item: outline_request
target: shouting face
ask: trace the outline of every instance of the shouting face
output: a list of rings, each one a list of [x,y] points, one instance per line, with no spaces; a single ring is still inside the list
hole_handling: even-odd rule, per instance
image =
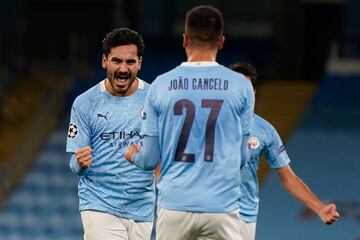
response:
[[[108,78],[105,82],[106,89],[114,96],[128,96],[132,94],[136,91],[137,87],[137,74],[141,67],[141,58],[138,57],[137,52],[137,47],[133,44],[128,45],[123,45],[112,48],[110,52],[107,57],[103,54],[102,61],[102,66],[107,72],[107,78]]]

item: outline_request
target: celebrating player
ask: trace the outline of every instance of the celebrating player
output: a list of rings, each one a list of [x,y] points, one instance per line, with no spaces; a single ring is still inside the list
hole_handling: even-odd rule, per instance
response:
[[[78,187],[79,207],[84,230],[84,239],[89,240],[107,240],[124,239],[135,240],[150,239],[152,227],[155,194],[154,190],[153,171],[144,171],[131,164],[122,157],[126,147],[134,143],[142,145],[143,141],[140,133],[142,108],[149,85],[136,76],[141,67],[144,45],[142,37],[136,32],[127,28],[120,28],[112,31],[104,39],[102,43],[103,50],[102,67],[107,71],[107,78],[76,98],[72,106],[70,124],[66,151],[72,153],[70,167],[73,172],[81,176]]]

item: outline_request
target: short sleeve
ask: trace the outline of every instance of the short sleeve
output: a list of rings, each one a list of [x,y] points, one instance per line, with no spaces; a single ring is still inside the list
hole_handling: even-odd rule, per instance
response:
[[[77,100],[75,100],[72,107],[71,111],[70,120],[67,136],[67,140],[66,151],[69,152],[76,152],[79,148],[90,145],[91,143],[90,134],[91,132],[90,127],[90,123],[88,115],[90,114],[88,110],[83,112],[81,107],[82,107]]]
[[[289,164],[290,160],[280,137],[278,133],[275,129],[276,128],[271,127],[269,130],[268,136],[267,143],[264,150],[265,157],[266,159],[269,163],[272,168],[278,168],[283,167]]]
[[[254,111],[255,101],[254,91],[252,86],[250,83],[250,81],[246,81],[244,85],[245,89],[245,95],[246,97],[244,103],[245,103],[244,106],[241,117],[241,124],[244,136],[245,135],[250,133],[250,128],[251,122],[253,118]]]
[[[142,122],[141,131],[142,135],[151,136],[159,136],[158,112],[156,109],[155,100],[156,96],[155,94],[154,85],[151,85],[145,99],[144,110],[142,114]]]

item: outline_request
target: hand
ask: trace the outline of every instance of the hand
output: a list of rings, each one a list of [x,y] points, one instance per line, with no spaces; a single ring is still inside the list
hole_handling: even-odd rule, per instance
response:
[[[132,144],[124,154],[124,158],[131,163],[132,163],[132,156],[138,152],[140,151],[140,150],[137,144]]]
[[[82,170],[88,168],[89,166],[92,162],[92,150],[89,146],[85,146],[85,147],[79,149],[75,154],[77,161]]]
[[[340,216],[336,209],[336,205],[334,204],[329,204],[325,206],[318,214],[320,218],[324,223],[329,225],[337,221]]]

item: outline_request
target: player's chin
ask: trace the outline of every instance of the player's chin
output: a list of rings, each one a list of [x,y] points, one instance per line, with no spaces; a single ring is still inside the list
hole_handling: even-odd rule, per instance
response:
[[[128,90],[129,86],[128,88],[128,85],[120,84],[116,84],[114,87],[115,92],[119,94],[125,94]]]
[[[128,89],[128,88],[124,89],[120,89],[116,91],[118,95],[125,95],[127,93]]]

